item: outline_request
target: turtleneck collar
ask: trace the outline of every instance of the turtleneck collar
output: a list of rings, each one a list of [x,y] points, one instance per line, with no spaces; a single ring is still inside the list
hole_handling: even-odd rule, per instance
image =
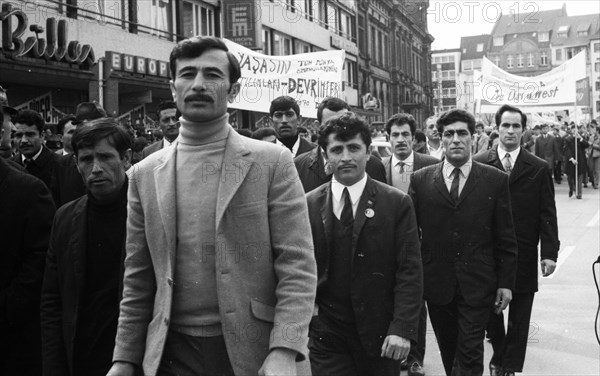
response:
[[[224,115],[216,119],[206,122],[196,122],[185,120],[182,116],[180,119],[180,125],[181,123],[179,138],[178,137],[179,143],[189,145],[199,145],[208,144],[223,140],[227,138],[231,127],[228,124],[228,113],[225,113]]]
[[[126,178],[118,194],[114,198],[109,201],[99,201],[93,196],[89,190],[87,190],[88,203],[94,211],[111,212],[120,208],[126,208],[128,186],[128,182],[127,178]]]

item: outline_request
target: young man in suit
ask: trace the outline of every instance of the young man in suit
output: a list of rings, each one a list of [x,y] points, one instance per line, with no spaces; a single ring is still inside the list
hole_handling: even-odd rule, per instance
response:
[[[326,164],[322,148],[317,147],[294,158],[295,165],[298,172],[298,176],[302,183],[305,192],[309,192],[327,182],[331,180],[332,171],[326,168]],[[343,100],[336,97],[329,97],[321,101],[317,110],[317,120],[318,126],[325,125],[328,120],[351,110],[350,106]],[[378,181],[385,182],[385,171],[380,159],[370,155],[366,165],[366,173],[372,178]]]
[[[281,96],[274,99],[271,103],[269,113],[272,123],[277,135],[277,139],[276,144],[287,148],[292,152],[293,157],[297,156],[316,148],[316,145],[304,138],[299,136],[298,125],[301,119],[300,110],[299,106],[295,99],[289,96]]]
[[[473,154],[476,154],[481,151],[487,150],[489,146],[489,137],[484,131],[484,127],[483,123],[477,123],[475,128],[476,130],[473,141]]]
[[[318,271],[317,308],[310,327],[310,358],[313,376],[360,375],[395,376],[399,374],[400,361],[407,357],[411,342],[416,339],[422,295],[422,280],[417,229],[412,205],[409,197],[400,191],[370,178],[365,172],[371,138],[367,124],[353,113],[349,112],[330,120],[320,132],[319,145],[325,152],[325,157],[333,172],[332,180],[307,194],[312,234]]]
[[[538,288],[538,243],[541,243],[540,265],[543,276],[549,276],[554,272],[560,243],[558,237],[557,219],[551,170],[546,162],[530,153],[521,146],[521,138],[527,123],[527,117],[519,108],[504,104],[496,113],[496,122],[499,126],[499,146],[474,156],[474,160],[496,168],[509,174],[509,188],[511,197],[512,211],[518,245],[518,257],[516,282],[509,308],[508,330],[505,331],[503,314],[491,314],[488,326],[488,334],[494,349],[494,354],[490,363],[490,372],[492,376],[513,376],[515,372],[522,372],[525,358],[529,329],[529,324],[534,296]],[[541,137],[536,144],[536,149],[542,140]]]
[[[16,131],[15,135],[18,145],[18,153],[14,156],[13,161],[24,167],[29,173],[43,181],[50,190],[52,177],[54,171],[58,164],[59,156],[46,147],[43,143],[44,137],[43,131],[45,123],[42,117],[38,112],[28,109],[20,110],[13,120],[16,127]]]
[[[393,155],[382,160],[386,173],[386,177],[387,183],[401,190],[402,192],[407,193],[410,183],[410,179],[413,173],[424,167],[441,162],[436,158],[425,154],[415,153],[413,150],[413,137],[416,131],[416,122],[412,115],[404,113],[399,113],[394,115],[386,122],[385,129],[388,134]],[[417,341],[411,345],[411,349],[407,359],[408,376],[420,376],[424,375],[423,365],[426,341],[427,312],[425,304],[423,304],[420,315]]]
[[[131,136],[114,119],[102,118],[77,129],[72,139],[72,144],[78,168],[87,189],[86,195],[61,207],[56,215],[46,261],[41,306],[43,369],[44,376],[80,375],[105,376],[112,364],[112,356],[119,312],[119,301],[121,294],[127,209],[127,181],[126,170],[131,166]]]
[[[49,191],[42,181],[24,171],[22,167],[8,159],[0,157],[0,231],[1,235],[0,270],[0,375],[41,376],[40,301],[40,291],[44,270],[44,262],[53,219],[55,212],[55,207]],[[4,119],[4,114],[0,110],[0,125]]]
[[[547,166],[550,171],[554,168],[555,162],[558,156],[559,152],[553,135],[549,134],[549,128],[548,124],[541,124],[541,134],[535,143],[534,150],[534,154],[538,157],[546,161],[548,166]]]
[[[494,305],[497,313],[505,309],[510,301],[515,282],[517,247],[512,217],[507,175],[495,168],[471,160],[471,142],[476,120],[471,114],[456,108],[445,113],[437,121],[438,131],[441,135],[446,159],[441,163],[423,168],[413,174],[409,191],[414,204],[421,235],[421,253],[424,277],[424,295],[447,375],[481,375],[483,371],[483,340],[490,309]]]
[[[307,357],[308,327],[313,312],[316,287],[316,267],[312,243],[306,235],[311,231],[303,189],[295,174],[291,152],[276,145],[241,136],[228,123],[227,103],[233,101],[240,89],[241,70],[238,61],[221,39],[213,37],[194,37],[178,42],[170,56],[172,94],[182,115],[180,133],[173,146],[152,154],[132,167],[129,174],[127,234],[123,297],[110,376],[132,376],[137,366],[146,375],[257,375],[294,375],[297,361]]]
[[[157,120],[163,136],[161,140],[154,143],[146,147],[142,151],[142,159],[155,152],[164,148],[171,146],[174,141],[179,135],[179,129],[180,125],[178,120],[179,116],[176,105],[173,101],[166,101],[160,103],[157,109]]]

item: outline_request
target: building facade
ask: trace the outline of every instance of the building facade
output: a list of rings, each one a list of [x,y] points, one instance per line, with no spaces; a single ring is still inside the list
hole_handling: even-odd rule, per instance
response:
[[[459,101],[462,94],[460,78],[459,74],[461,65],[461,49],[454,49],[436,50],[432,52],[432,57],[431,70],[434,99],[434,113],[437,115],[454,108],[461,107]]]
[[[399,0],[135,0],[44,0],[36,1],[1,1],[0,84],[7,90],[12,105],[37,109],[44,114],[47,123],[56,123],[63,114],[74,113],[78,102],[97,101],[113,116],[135,126],[142,126],[150,121],[159,102],[171,99],[168,57],[175,43],[182,39],[196,35],[212,35],[227,38],[246,47],[270,55],[288,55],[344,48],[346,59],[344,66],[344,99],[358,112],[372,121],[383,121],[397,111],[412,112],[420,121],[430,115],[433,103],[430,68],[430,46],[433,39],[427,32],[426,13],[429,1]],[[252,128],[266,122],[264,113],[230,110],[230,121],[239,127]]]

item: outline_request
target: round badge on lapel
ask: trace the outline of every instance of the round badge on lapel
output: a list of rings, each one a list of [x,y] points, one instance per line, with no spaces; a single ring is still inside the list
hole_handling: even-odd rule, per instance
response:
[[[374,210],[370,208],[369,208],[365,210],[365,216],[368,218],[372,218],[375,214]]]

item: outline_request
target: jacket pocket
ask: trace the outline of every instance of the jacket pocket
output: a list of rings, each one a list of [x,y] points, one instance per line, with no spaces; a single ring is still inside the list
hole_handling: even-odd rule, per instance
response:
[[[263,321],[270,322],[270,323],[274,322],[275,311],[275,307],[259,301],[255,299],[251,299],[250,303],[253,316],[258,319]]]

